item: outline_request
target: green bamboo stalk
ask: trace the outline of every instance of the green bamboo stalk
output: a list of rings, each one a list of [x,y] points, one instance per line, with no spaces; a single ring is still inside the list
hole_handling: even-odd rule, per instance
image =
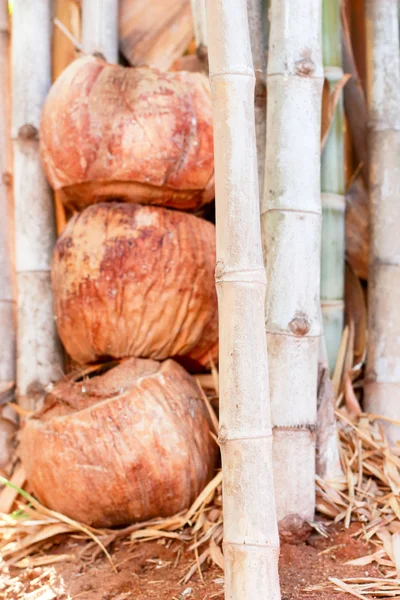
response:
[[[337,105],[335,115],[321,159],[321,176],[322,224],[321,281],[321,300],[323,320],[323,326],[327,349],[329,365],[331,372],[335,365],[341,339],[344,321],[344,278],[345,256],[345,212],[344,145],[344,125],[343,98],[341,97]],[[340,0],[323,0],[323,40],[322,45],[325,76],[329,83],[330,92],[342,77],[340,15]]]

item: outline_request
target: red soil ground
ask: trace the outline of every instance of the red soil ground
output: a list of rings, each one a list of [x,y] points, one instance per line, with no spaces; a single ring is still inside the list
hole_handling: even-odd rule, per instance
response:
[[[210,600],[214,598],[223,598],[223,582],[221,570],[213,564],[204,567],[202,582],[197,572],[187,584],[181,581],[193,563],[194,555],[179,542],[133,544],[127,540],[117,543],[111,552],[119,574],[114,574],[105,558],[101,556],[90,564],[79,559],[74,562],[66,562],[45,567],[22,570],[4,567],[0,582],[0,599],[5,600],[104,600]],[[315,533],[302,545],[282,544],[280,565],[282,600],[351,600],[353,596],[328,590],[308,592],[304,588],[328,582],[329,577],[345,578],[352,577],[379,576],[378,571],[373,567],[354,567],[343,564],[348,560],[370,553],[371,549],[351,537],[351,531],[332,529],[328,540]],[[79,555],[83,542],[65,538],[60,540],[58,546],[51,548],[50,553],[71,554]]]

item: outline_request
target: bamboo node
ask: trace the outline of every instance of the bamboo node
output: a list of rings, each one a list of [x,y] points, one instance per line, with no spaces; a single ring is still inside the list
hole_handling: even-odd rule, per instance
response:
[[[7,186],[11,186],[13,182],[13,178],[11,173],[7,171],[2,173],[2,182]]]
[[[295,316],[289,324],[289,329],[297,336],[302,336],[306,335],[309,331],[311,325],[305,314],[301,312],[297,312]]]
[[[312,59],[308,57],[307,57],[295,62],[296,71],[296,74],[303,77],[307,77],[312,76],[315,71],[316,67],[316,65]]]
[[[104,55],[104,54],[99,51],[95,51],[92,53],[92,57],[93,56],[107,62],[107,60]]]
[[[215,271],[215,278],[217,279],[221,278],[224,272],[224,265],[223,261],[219,260],[216,262]]]
[[[35,405],[43,399],[46,394],[46,389],[45,387],[40,381],[36,380],[29,384],[26,391],[26,396],[27,398],[35,400]]]
[[[38,135],[39,133],[37,128],[33,125],[29,123],[21,126],[18,131],[18,138],[22,139],[23,140],[29,140],[38,139]]]
[[[203,67],[203,68],[208,74],[209,70],[208,50],[205,45],[201,43],[197,48],[196,50],[196,54]]]

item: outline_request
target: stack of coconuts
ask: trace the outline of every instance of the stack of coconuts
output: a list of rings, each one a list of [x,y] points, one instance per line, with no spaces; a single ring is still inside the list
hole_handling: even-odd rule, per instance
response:
[[[218,344],[217,302],[214,283],[215,233],[213,224],[182,210],[197,210],[214,198],[211,100],[207,78],[199,73],[159,72],[149,68],[129,68],[108,64],[99,58],[84,56],[70,65],[53,85],[44,107],[40,133],[43,164],[51,186],[61,192],[65,205],[75,213],[57,242],[51,267],[57,329],[68,355],[79,365],[104,365],[81,370],[94,376],[66,377],[47,395],[43,407],[25,425],[21,448],[28,479],[37,498],[49,507],[93,526],[121,525],[133,521],[174,514],[188,507],[213,475],[218,451],[210,433],[210,419],[196,382],[182,365],[190,370],[205,367],[217,358]]]

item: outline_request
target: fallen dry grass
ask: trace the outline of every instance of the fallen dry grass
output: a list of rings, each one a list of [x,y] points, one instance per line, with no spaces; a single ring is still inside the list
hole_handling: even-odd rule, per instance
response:
[[[330,586],[339,591],[345,591],[358,598],[400,597],[400,446],[390,447],[381,425],[377,423],[375,415],[362,415],[356,421],[349,418],[344,411],[338,410],[337,414],[339,422],[339,429],[341,460],[344,472],[344,478],[334,481],[324,481],[317,477],[317,509],[319,514],[336,523],[343,523],[346,528],[353,522],[359,523],[359,529],[352,535],[364,539],[372,549],[370,554],[347,563],[353,565],[364,566],[374,563],[382,574],[381,578],[364,578],[341,581],[332,578],[328,583],[311,589],[316,590]]]

